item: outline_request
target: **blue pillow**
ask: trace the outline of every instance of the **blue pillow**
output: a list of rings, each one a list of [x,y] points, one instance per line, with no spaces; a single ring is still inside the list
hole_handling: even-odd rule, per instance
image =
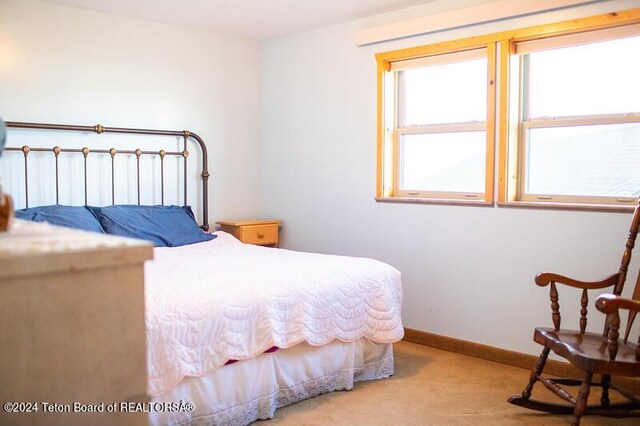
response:
[[[100,224],[93,214],[83,206],[49,205],[30,208],[15,211],[15,217],[21,219],[29,220],[37,222],[46,222],[55,225],[101,233],[105,233]]]
[[[190,207],[166,206],[115,205],[104,207],[88,207],[93,213],[106,233],[150,241],[157,247],[174,247],[206,241],[214,239],[215,235],[206,233],[199,228]]]

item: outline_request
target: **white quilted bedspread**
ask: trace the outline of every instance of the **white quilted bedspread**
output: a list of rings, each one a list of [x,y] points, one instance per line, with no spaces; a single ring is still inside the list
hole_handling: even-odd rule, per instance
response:
[[[146,317],[148,356],[148,391],[151,396],[162,394],[178,384],[184,377],[205,375],[222,366],[230,359],[247,359],[260,354],[272,346],[287,348],[304,341],[312,345],[323,345],[335,339],[350,342],[365,337],[375,342],[385,343],[398,341],[404,335],[400,316],[402,293],[400,273],[390,265],[371,259],[314,254],[242,244],[229,234],[217,232],[218,237],[212,241],[175,248],[155,248],[155,259],[145,265]]]

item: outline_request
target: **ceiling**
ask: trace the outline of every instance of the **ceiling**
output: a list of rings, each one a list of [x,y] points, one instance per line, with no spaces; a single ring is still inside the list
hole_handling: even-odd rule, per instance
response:
[[[434,2],[436,0],[107,0],[44,0],[50,2],[107,13],[132,17],[150,21],[188,27],[221,34],[235,35],[257,40],[262,40],[313,29],[417,5]]]

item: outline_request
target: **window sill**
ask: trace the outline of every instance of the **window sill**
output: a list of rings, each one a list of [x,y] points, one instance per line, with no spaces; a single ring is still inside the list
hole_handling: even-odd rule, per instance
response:
[[[397,197],[376,197],[375,202],[410,204],[423,204],[446,205],[460,205],[486,207],[493,207],[493,202],[482,200],[471,200],[424,198]]]
[[[594,204],[570,203],[537,202],[523,201],[509,201],[505,202],[498,202],[497,207],[518,208],[543,209],[550,210],[564,210],[581,211],[604,212],[613,212],[622,213],[633,212],[636,205],[616,205]]]

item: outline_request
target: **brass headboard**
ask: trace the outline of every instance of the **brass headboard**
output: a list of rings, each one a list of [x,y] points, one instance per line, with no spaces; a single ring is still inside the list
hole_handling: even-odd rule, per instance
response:
[[[115,157],[118,153],[123,154],[132,154],[136,156],[137,185],[137,201],[140,205],[140,156],[145,155],[157,155],[160,159],[161,198],[164,205],[164,156],[176,156],[184,158],[184,205],[187,206],[187,161],[189,154],[186,141],[190,138],[196,141],[201,150],[202,158],[201,171],[200,175],[202,179],[202,229],[209,230],[208,217],[208,182],[209,174],[207,164],[207,150],[204,142],[198,135],[187,130],[181,131],[109,127],[103,126],[99,124],[94,126],[70,125],[18,122],[5,122],[8,128],[82,132],[133,134],[142,135],[171,136],[182,137],[184,141],[183,151],[167,151],[163,149],[152,151],[138,149],[132,150],[118,150],[114,148],[105,149],[73,148],[62,148],[58,146],[47,148],[34,148],[26,145],[21,147],[5,147],[5,151],[21,151],[24,156],[24,175],[26,207],[29,207],[29,198],[28,161],[30,152],[51,152],[55,157],[55,175],[56,205],[59,201],[59,177],[58,156],[63,153],[81,153],[84,157],[84,201],[87,205],[87,158],[90,153],[109,154],[111,158],[111,196],[112,204],[115,204]]]

